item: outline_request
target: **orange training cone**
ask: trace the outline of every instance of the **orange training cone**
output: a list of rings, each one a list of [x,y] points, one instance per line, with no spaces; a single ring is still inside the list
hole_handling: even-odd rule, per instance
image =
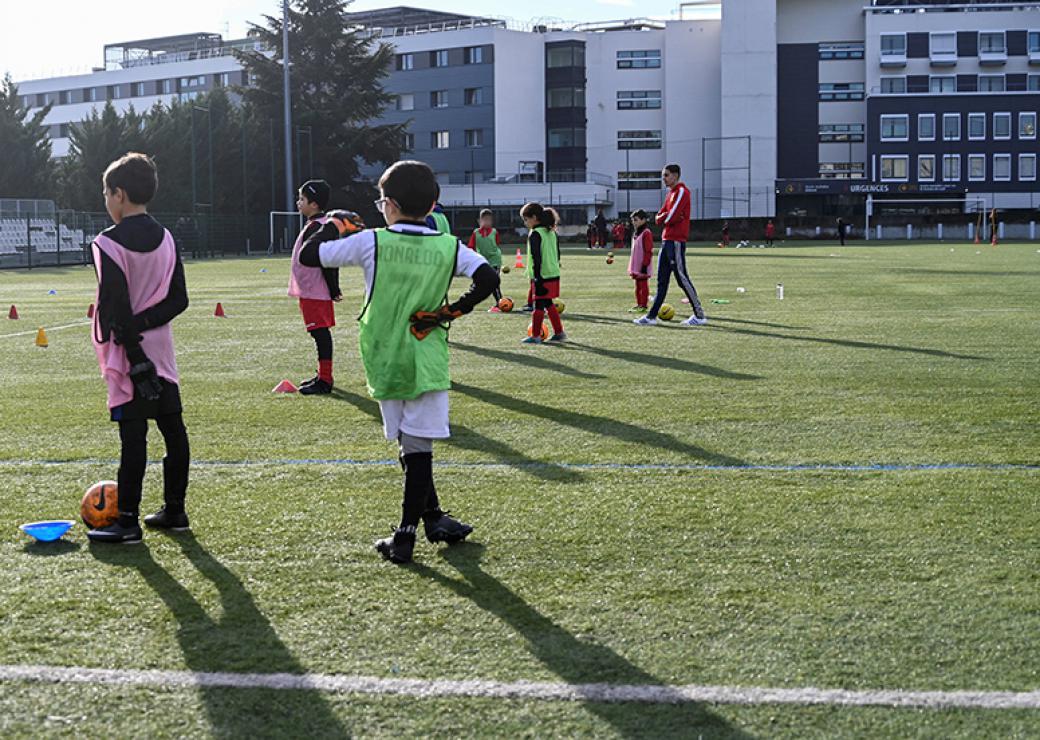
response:
[[[298,388],[293,383],[286,379],[280,382],[272,391],[274,393],[294,393],[298,391]]]
[[[516,260],[514,268],[518,269],[522,269],[525,267],[521,253],[521,251],[518,247],[516,255]]]
[[[87,312],[86,314],[87,318],[93,318],[94,316],[95,311],[95,307],[93,303],[91,303],[88,307]]]
[[[18,320],[19,318],[18,312],[16,306],[12,304],[10,308],[8,318],[12,320]]]
[[[218,302],[214,314],[215,317],[226,317],[226,315],[222,305],[222,303]]]
[[[36,346],[41,347],[48,347],[48,339],[44,328],[40,327],[38,330],[35,342]]]

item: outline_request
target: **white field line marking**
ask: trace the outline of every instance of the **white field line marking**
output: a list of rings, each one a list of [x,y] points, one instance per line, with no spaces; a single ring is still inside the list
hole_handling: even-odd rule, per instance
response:
[[[74,327],[81,326],[89,326],[91,322],[88,320],[69,324],[50,327],[43,327],[46,332],[50,332]],[[18,337],[20,336],[35,335],[39,329],[34,329],[27,331],[3,334],[0,334],[0,339],[11,337]]]
[[[241,673],[83,668],[73,667],[0,665],[0,681],[69,684],[99,684],[172,688],[217,687],[252,689],[312,690],[330,693],[406,696],[421,698],[454,697],[475,697],[525,700],[668,704],[698,702],[748,705],[771,704],[948,708],[1013,709],[1040,709],[1040,690],[1024,692],[998,691],[927,691],[738,687],[734,686],[581,684],[468,680],[404,679],[321,674]]]

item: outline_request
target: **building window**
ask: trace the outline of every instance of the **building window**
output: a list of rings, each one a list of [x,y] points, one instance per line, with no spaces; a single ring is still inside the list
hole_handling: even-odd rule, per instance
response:
[[[1040,31],[1029,31],[1027,35],[1027,53],[1031,55],[1040,55]]]
[[[402,93],[397,96],[396,105],[396,110],[407,111],[414,110],[415,107],[414,102],[414,93]]]
[[[471,106],[482,105],[483,101],[482,88],[466,88],[464,91],[464,105]]]
[[[484,62],[483,47],[478,46],[474,47],[467,47],[465,50],[465,64],[481,64]]]
[[[943,180],[947,182],[957,182],[961,180],[960,165],[960,155],[954,154],[943,155]]]
[[[59,99],[58,101],[59,105],[68,105],[70,102],[70,91],[61,91],[59,94]]]
[[[1036,153],[1019,154],[1018,173],[1018,179],[1021,181],[1036,181]]]
[[[194,76],[196,77],[182,78],[180,80],[180,89],[183,90],[193,88],[201,87],[205,85],[205,76]]]
[[[618,131],[617,136],[617,146],[618,150],[646,149],[662,149],[662,130],[632,130],[630,131]]]
[[[436,149],[448,149],[450,145],[449,131],[435,131],[431,133],[431,148]]]
[[[935,114],[919,114],[917,119],[918,123],[918,139],[921,141],[935,141]]]
[[[438,50],[430,52],[430,67],[446,67],[449,65],[448,56],[448,50]]]
[[[1011,154],[993,154],[993,181],[1011,181]]]
[[[68,138],[70,134],[70,124],[66,123],[59,124],[59,138]]]
[[[819,177],[823,179],[863,179],[865,176],[865,162],[819,162]]]
[[[970,154],[967,156],[968,178],[971,181],[984,181],[986,177],[986,158],[984,154]]]
[[[223,87],[227,87],[231,85],[230,78],[230,73],[224,72],[226,73],[221,73],[216,76],[217,85]]]
[[[932,76],[929,80],[929,91],[932,93],[952,93],[956,91],[956,76]]]
[[[829,101],[864,100],[864,83],[820,83],[818,87],[819,101]]]
[[[98,88],[92,87],[87,89],[87,98],[89,102],[97,102],[98,98]]]
[[[1011,113],[1007,112],[993,113],[993,138],[996,140],[1007,140],[1011,139]]]
[[[880,90],[881,94],[902,94],[906,92],[906,78],[902,76],[894,76],[886,77],[884,76],[880,78]]]
[[[903,33],[896,33],[892,34],[880,34],[881,56],[881,65],[889,61],[897,61],[901,60],[905,63],[906,51],[906,35]]]
[[[143,97],[146,95],[144,82],[138,82],[133,85],[132,97]]]
[[[548,130],[548,148],[561,148],[586,147],[586,128],[552,128]]]
[[[942,63],[956,63],[957,56],[956,37],[956,32],[938,32],[930,34],[930,47],[929,51],[930,61]]]
[[[661,68],[661,50],[636,50],[634,51],[617,51],[616,60],[617,69],[636,69]]]
[[[898,115],[881,115],[881,141],[908,141],[908,115],[902,114]]]
[[[479,148],[484,146],[484,133],[483,129],[470,129],[465,131],[465,146],[471,148]]]
[[[1030,74],[1027,78],[1027,91],[1035,92],[1040,90],[1040,75],[1036,74]]]
[[[414,151],[415,147],[415,137],[413,133],[405,132],[402,138],[402,150],[408,152]]]
[[[582,87],[564,87],[562,88],[550,88],[547,92],[547,108],[581,108],[585,107],[585,89]]]
[[[819,127],[819,143],[852,142],[864,142],[864,124],[821,124]]]
[[[1005,92],[1006,84],[1004,75],[979,75],[978,80],[978,92]]]
[[[1005,34],[1002,30],[998,32],[980,32],[978,40],[978,50],[980,54],[1006,54]]]
[[[819,60],[831,60],[864,59],[864,44],[861,42],[835,42],[833,43],[822,43],[818,44]]]
[[[617,190],[657,190],[661,188],[661,177],[659,169],[652,171],[626,171],[617,173]]]
[[[430,108],[444,108],[448,107],[448,100],[447,91],[440,90],[442,91],[432,91],[430,94]]]
[[[573,67],[585,67],[585,49],[583,45],[577,44],[570,44],[561,46],[553,46],[547,48],[546,66],[550,68]]]
[[[943,140],[949,141],[960,140],[961,136],[961,119],[959,113],[945,113],[943,116]]]
[[[1019,112],[1018,139],[1024,139],[1031,140],[1036,138],[1036,128],[1037,116],[1036,112]]]
[[[968,113],[968,140],[984,140],[986,127],[986,115],[983,113]]]
[[[162,94],[168,95],[174,93],[174,80],[170,79],[164,79],[161,83]]]
[[[908,178],[908,156],[904,155],[881,155],[881,181],[906,181]]]
[[[929,154],[927,155],[918,155],[918,169],[917,180],[921,182],[931,182],[935,180],[935,155]]]
[[[414,54],[407,53],[397,55],[396,60],[396,69],[399,71],[406,71],[414,69]]]
[[[123,94],[121,85],[112,85],[108,87],[108,97],[113,100],[118,99],[125,97]]]
[[[661,90],[645,90],[643,91],[617,91],[617,110],[643,109],[661,109]]]

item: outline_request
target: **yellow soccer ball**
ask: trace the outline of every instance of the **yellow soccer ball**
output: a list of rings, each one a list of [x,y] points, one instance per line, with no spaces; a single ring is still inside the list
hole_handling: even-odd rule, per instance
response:
[[[673,319],[675,315],[675,308],[670,304],[665,303],[661,307],[658,313],[658,318],[667,321],[669,321]]]
[[[566,306],[565,302],[558,298],[556,298],[553,302],[556,309],[559,314],[563,314],[565,310]]]

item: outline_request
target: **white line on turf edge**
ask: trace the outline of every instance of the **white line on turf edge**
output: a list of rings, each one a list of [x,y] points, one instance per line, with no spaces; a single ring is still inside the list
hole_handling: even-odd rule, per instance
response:
[[[169,688],[218,687],[250,689],[313,690],[330,693],[409,696],[418,698],[467,697],[549,701],[624,702],[671,704],[698,702],[747,705],[770,704],[946,708],[1013,709],[1040,709],[1040,690],[1024,692],[998,691],[926,691],[739,687],[733,686],[580,684],[467,680],[403,679],[321,674],[241,673],[84,668],[77,667],[0,665],[0,681],[69,684],[96,684],[146,686]]]
[[[88,326],[92,323],[89,321],[79,321],[79,322],[49,327],[43,327],[45,331],[50,332],[80,326]],[[0,334],[0,339],[11,337],[15,337],[33,335],[37,334],[38,329],[33,329],[28,331]]]

